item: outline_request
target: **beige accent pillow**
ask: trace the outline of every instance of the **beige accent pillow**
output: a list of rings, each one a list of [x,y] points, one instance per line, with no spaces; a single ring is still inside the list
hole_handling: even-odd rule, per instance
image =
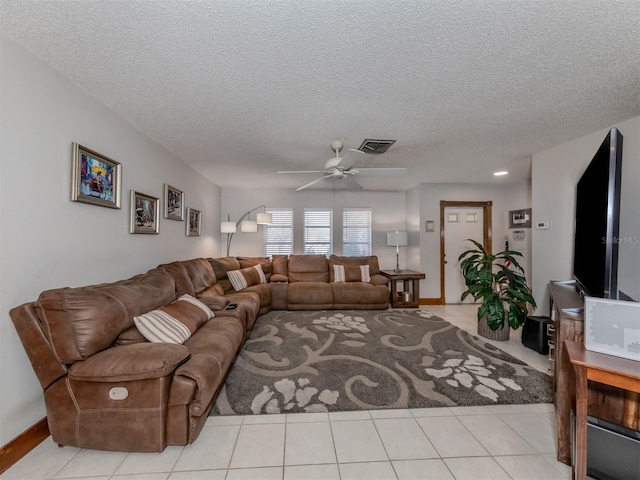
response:
[[[259,284],[266,283],[266,278],[263,270],[260,264],[258,264],[251,267],[241,269],[227,272],[227,276],[231,283],[235,291],[239,291],[250,286]]]
[[[191,296],[185,294],[169,305],[151,311],[145,314],[134,317],[134,323],[142,335],[152,343],[167,343],[182,344],[207,321],[214,317],[214,313],[205,304]]]
[[[334,282],[370,282],[369,265],[333,265],[334,273]]]

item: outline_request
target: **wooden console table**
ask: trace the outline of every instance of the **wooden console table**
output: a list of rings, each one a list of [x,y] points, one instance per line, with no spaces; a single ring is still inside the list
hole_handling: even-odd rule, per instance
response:
[[[575,457],[572,468],[573,478],[577,480],[582,480],[586,478],[587,456],[587,419],[588,397],[588,381],[594,382],[619,388],[631,392],[640,393],[640,362],[623,358],[586,350],[583,344],[568,339],[565,343],[569,359],[574,368],[576,384],[576,440]],[[631,408],[632,402],[625,404],[625,408]],[[633,412],[625,412],[625,416],[633,415]]]
[[[568,281],[550,282],[551,319],[554,323],[553,346],[553,383],[557,438],[557,460],[571,466],[571,412],[575,390],[573,386],[573,365],[569,358],[566,345],[567,340],[584,344],[583,302],[578,295],[574,282]],[[635,430],[640,430],[640,395],[617,387],[595,382],[589,382],[587,408],[590,416]]]
[[[391,286],[391,304],[393,308],[418,308],[420,299],[419,290],[419,281],[426,278],[424,273],[408,270],[402,270],[398,271],[390,270],[381,270],[380,273],[385,277],[389,278]],[[409,293],[410,297],[410,301],[405,301],[399,290],[398,292],[398,282],[403,281],[403,289]]]

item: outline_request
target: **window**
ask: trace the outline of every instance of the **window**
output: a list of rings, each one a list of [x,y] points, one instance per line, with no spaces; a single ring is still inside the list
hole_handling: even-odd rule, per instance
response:
[[[272,213],[272,223],[268,225],[264,225],[264,256],[279,255],[277,254],[289,255],[293,253],[293,208],[265,208],[266,213]]]
[[[345,208],[343,211],[343,255],[348,256],[367,256],[371,255],[371,209],[367,208]]]
[[[322,254],[328,256],[332,254],[332,209],[304,209],[304,216],[305,227],[304,232],[304,254]]]

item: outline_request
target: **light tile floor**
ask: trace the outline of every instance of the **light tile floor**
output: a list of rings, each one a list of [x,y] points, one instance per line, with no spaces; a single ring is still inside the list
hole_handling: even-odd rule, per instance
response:
[[[225,417],[210,417],[195,444],[184,447],[168,447],[160,454],[105,452],[70,447],[58,448],[49,438],[2,475],[2,480],[92,479],[97,480],[357,480],[502,479],[569,479],[571,468],[555,460],[555,418],[552,404],[535,404],[348,412]],[[448,321],[475,334],[476,330],[475,307],[468,304],[424,307]],[[491,342],[543,372],[548,373],[549,364],[546,357],[522,346],[519,332],[512,332],[509,342]]]

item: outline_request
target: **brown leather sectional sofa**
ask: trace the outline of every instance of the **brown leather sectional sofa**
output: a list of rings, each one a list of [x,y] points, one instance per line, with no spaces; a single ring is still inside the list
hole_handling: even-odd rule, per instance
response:
[[[13,308],[10,314],[43,390],[48,423],[53,440],[61,445],[107,450],[149,452],[160,452],[168,445],[185,445],[193,442],[200,432],[231,365],[259,315],[274,309],[308,310],[325,309],[388,309],[389,292],[386,278],[379,274],[378,257],[293,256],[255,257],[202,258],[165,264],[132,278],[112,283],[74,288],[61,288],[42,292],[36,301]],[[184,294],[197,298],[215,313],[182,344],[149,342],[135,326],[133,318],[171,304]],[[334,265],[343,266],[350,276],[345,282],[334,282]],[[246,287],[236,292],[229,275],[236,278],[244,271]],[[258,263],[265,282],[253,284],[254,275]],[[363,267],[361,279],[357,269]]]

